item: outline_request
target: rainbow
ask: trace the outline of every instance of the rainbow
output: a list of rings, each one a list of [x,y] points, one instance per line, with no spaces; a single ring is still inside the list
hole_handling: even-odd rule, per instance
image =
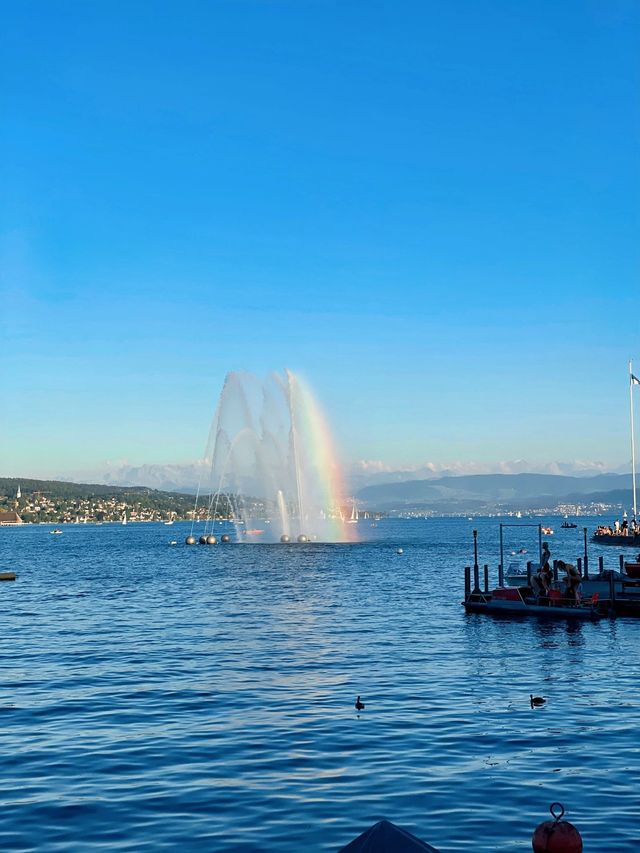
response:
[[[287,369],[285,373],[291,394],[291,408],[297,420],[296,427],[301,438],[305,457],[305,465],[313,471],[314,502],[325,510],[327,517],[326,534],[328,541],[357,541],[356,525],[346,524],[344,520],[347,492],[345,486],[342,467],[338,459],[332,435],[327,420],[309,386],[300,376]]]

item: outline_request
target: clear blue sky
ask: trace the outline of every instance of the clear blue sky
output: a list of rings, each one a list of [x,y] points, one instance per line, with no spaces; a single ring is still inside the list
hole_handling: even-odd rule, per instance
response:
[[[190,460],[201,454],[218,392],[228,369],[268,370],[288,366],[305,374],[324,405],[346,459],[371,458],[407,464],[421,461],[596,458],[619,463],[629,458],[626,359],[640,356],[639,130],[640,126],[640,4],[632,0],[351,2],[321,0],[198,2],[21,2],[3,3],[1,114],[0,474],[55,474],[125,458],[134,463]]]

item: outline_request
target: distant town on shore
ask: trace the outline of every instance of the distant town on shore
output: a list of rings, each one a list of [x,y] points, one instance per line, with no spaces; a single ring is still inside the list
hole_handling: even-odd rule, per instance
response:
[[[518,513],[533,515],[584,515],[620,514],[630,505],[631,492],[627,485],[628,475],[607,474],[590,477],[532,474],[494,474],[490,475],[463,475],[366,487],[349,500],[360,508],[380,516],[427,517],[467,515],[514,515]],[[157,522],[184,520],[204,520],[212,514],[208,495],[202,495],[196,509],[194,495],[136,486],[130,487],[23,478],[0,478],[0,524],[78,523]],[[215,517],[223,519],[231,516],[230,505],[225,496],[221,494],[216,503]],[[257,516],[265,512],[263,503],[255,498],[245,498],[251,512]]]
[[[118,487],[95,484],[80,484],[55,481],[12,478],[0,478],[0,524],[41,523],[75,523],[144,522],[205,519],[209,512],[208,497],[194,510],[194,495],[165,492],[141,487]],[[221,518],[228,516],[229,508],[225,497],[221,496],[218,502],[216,515]]]

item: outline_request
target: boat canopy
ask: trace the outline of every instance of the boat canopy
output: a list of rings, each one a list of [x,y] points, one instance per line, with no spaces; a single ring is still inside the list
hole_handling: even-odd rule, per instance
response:
[[[436,849],[405,830],[398,827],[386,820],[380,820],[338,852],[341,853],[390,853],[415,853],[427,851],[431,853],[439,853]]]

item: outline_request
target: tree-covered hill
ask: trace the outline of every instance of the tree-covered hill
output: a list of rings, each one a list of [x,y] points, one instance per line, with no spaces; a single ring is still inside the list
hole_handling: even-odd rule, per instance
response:
[[[141,487],[122,487],[98,484],[81,484],[62,481],[15,478],[0,478],[0,510],[16,510],[25,522],[118,521],[126,516],[130,520],[145,521],[192,518],[194,511],[194,500],[193,496]],[[225,496],[220,496],[217,503],[217,517],[229,516],[229,506]],[[209,496],[201,496],[197,510],[197,517],[204,518],[208,512]],[[20,488],[20,498],[16,497]]]

